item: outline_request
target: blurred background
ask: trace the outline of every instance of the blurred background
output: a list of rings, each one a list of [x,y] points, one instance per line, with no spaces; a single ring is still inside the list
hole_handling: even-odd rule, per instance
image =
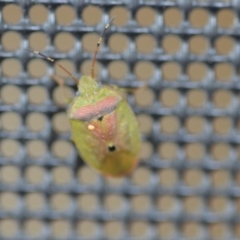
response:
[[[1,68],[0,91],[0,239],[27,239],[132,240],[231,240],[240,239],[240,128],[239,113],[240,97],[239,93],[240,83],[239,73],[240,51],[238,39],[240,32],[239,17],[240,1],[236,0],[172,0],[158,1],[150,0],[116,1],[96,0],[62,1],[56,0],[16,1],[12,3],[2,0],[0,4],[1,14],[0,26],[1,38],[0,52]],[[105,25],[112,16],[116,16],[105,36],[99,52],[96,70],[97,79],[103,83],[134,87],[147,83],[146,87],[127,96],[137,116],[143,138],[140,156],[141,164],[130,176],[122,179],[105,179],[83,163],[70,140],[70,128],[68,119],[65,111],[67,107],[61,91],[51,77],[54,73],[65,80],[67,94],[72,97],[76,91],[75,83],[60,69],[50,62],[23,49],[30,48],[42,52],[55,59],[78,78],[85,74],[90,75],[90,66],[97,41]]]

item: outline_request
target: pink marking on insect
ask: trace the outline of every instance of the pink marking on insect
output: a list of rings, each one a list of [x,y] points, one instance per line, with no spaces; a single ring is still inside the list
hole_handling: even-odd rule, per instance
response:
[[[105,115],[103,120],[101,121],[95,119],[87,123],[86,125],[89,130],[93,132],[91,133],[96,136],[96,138],[100,139],[104,141],[108,141],[112,142],[115,137],[116,133],[116,116],[115,112],[111,112],[110,114]],[[107,125],[105,124],[107,121]],[[91,130],[94,129],[94,131]]]
[[[70,118],[73,119],[81,120],[86,121],[90,121],[90,120],[98,118],[107,114],[113,111],[121,100],[122,99],[114,96],[109,96],[95,103],[84,106],[78,109],[72,114],[71,114]]]

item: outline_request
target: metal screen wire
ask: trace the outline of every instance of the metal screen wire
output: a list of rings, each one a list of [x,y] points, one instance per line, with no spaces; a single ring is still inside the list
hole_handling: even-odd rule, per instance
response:
[[[168,0],[164,1],[144,0],[95,1],[39,0],[12,1],[2,0],[0,4],[1,13],[0,28],[0,62],[1,66],[0,91],[0,239],[34,239],[135,240],[210,240],[231,240],[240,239],[240,130],[239,111],[240,99],[239,90],[240,86],[239,69],[240,56],[239,35],[239,20],[240,0],[209,1],[205,0]],[[65,80],[67,96],[74,96],[76,89],[74,81],[55,65],[25,50],[29,48],[40,51],[55,59],[78,78],[90,74],[92,60],[97,41],[105,25],[112,16],[116,17],[105,35],[97,57],[96,74],[99,82],[134,87],[147,83],[147,87],[128,95],[128,101],[136,113],[142,134],[141,161],[137,169],[128,177],[121,179],[104,178],[83,163],[70,139],[70,127],[66,112],[67,104],[59,87],[51,78],[54,73]]]

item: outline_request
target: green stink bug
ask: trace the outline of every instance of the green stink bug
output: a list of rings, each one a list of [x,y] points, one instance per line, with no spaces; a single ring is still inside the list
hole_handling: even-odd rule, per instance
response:
[[[107,29],[114,18],[112,18],[105,27],[100,38],[99,38],[92,63],[91,76],[82,76],[79,81],[68,71],[62,65],[56,64],[71,76],[77,84],[79,93],[71,102],[68,112],[68,116],[70,120],[72,139],[80,155],[86,163],[106,176],[117,177],[122,177],[128,174],[134,169],[137,164],[140,147],[140,133],[137,120],[132,110],[120,89],[116,86],[105,85],[101,86],[96,80],[94,74],[96,58],[100,44]],[[56,61],[39,52],[29,49],[34,53],[39,55],[52,62]],[[59,79],[56,81],[63,86],[63,81]]]

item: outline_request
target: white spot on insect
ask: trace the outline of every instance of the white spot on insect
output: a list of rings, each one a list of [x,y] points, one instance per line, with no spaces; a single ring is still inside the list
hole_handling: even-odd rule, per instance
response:
[[[88,127],[89,130],[94,130],[95,129],[94,125],[89,124]]]

